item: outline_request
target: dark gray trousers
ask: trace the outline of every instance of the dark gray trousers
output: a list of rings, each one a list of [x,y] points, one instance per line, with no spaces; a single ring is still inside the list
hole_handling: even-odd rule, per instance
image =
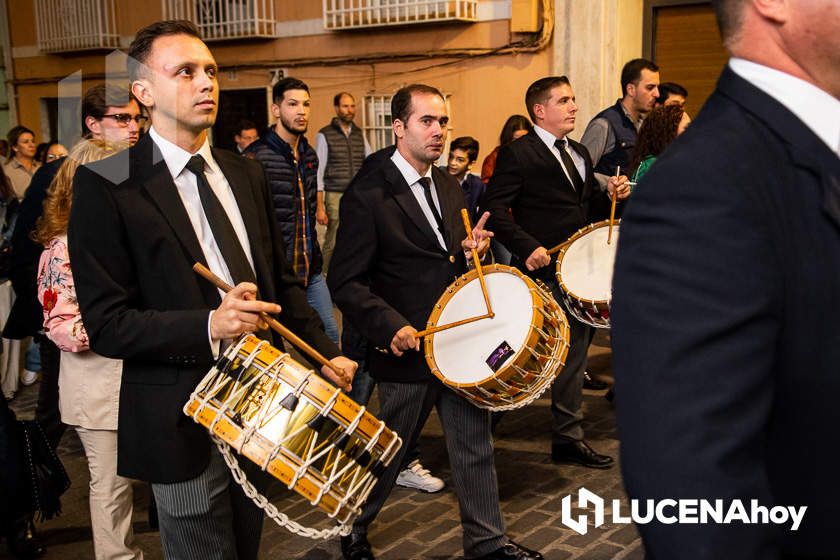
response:
[[[173,560],[249,560],[257,558],[263,521],[263,512],[245,495],[243,490],[234,480],[220,453],[213,444],[209,466],[196,478],[176,483],[153,483],[152,487],[157,504],[162,545],[165,558]],[[248,478],[263,492],[266,483],[254,469],[247,468]],[[240,467],[246,467],[247,459],[239,457]]]
[[[413,449],[433,406],[437,409],[443,428],[452,474],[454,492],[458,496],[463,533],[463,545],[466,558],[483,556],[505,545],[507,541],[500,507],[490,428],[490,412],[476,407],[435,380],[421,383],[404,383],[382,382],[378,384],[381,410],[378,417],[403,438],[403,445],[374,488],[353,528],[354,534],[366,534],[368,526],[376,517],[392,490],[406,451]]]
[[[587,352],[594,334],[594,328],[582,323],[566,312],[570,327],[570,346],[565,365],[551,386],[552,405],[552,442],[559,443],[583,440],[584,435],[581,423],[583,418],[582,410],[582,394],[584,375],[587,365]],[[563,300],[558,283],[555,278],[551,283],[552,294],[561,307]]]

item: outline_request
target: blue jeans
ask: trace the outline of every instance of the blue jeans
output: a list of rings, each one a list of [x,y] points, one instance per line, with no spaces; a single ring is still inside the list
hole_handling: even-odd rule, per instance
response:
[[[37,372],[41,371],[41,363],[39,343],[34,336],[27,350],[25,356],[25,369],[29,371]]]
[[[339,344],[339,335],[337,323],[333,311],[333,307],[331,297],[325,279],[322,274],[318,273],[311,277],[306,290],[307,300],[309,304],[318,314],[324,324],[326,334],[334,343]]]

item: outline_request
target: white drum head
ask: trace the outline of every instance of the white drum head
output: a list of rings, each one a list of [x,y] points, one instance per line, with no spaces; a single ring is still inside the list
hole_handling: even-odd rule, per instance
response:
[[[618,241],[619,226],[615,223],[611,243],[607,244],[609,226],[598,227],[578,238],[567,249],[560,264],[560,277],[568,292],[580,299],[598,301],[611,300],[613,271]]]
[[[490,377],[510,361],[524,344],[530,332],[533,312],[533,306],[531,294],[525,281],[513,273],[503,271],[484,274],[492,308],[495,314],[493,319],[485,319],[436,333],[433,338],[432,355],[441,374],[452,382],[462,384],[474,384]],[[477,277],[465,285],[461,285],[442,311],[436,325],[443,325],[486,313],[486,308],[479,281]]]

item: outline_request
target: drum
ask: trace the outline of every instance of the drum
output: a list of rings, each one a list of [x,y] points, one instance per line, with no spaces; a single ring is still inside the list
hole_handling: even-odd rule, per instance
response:
[[[252,461],[346,527],[358,514],[370,491],[401,445],[398,435],[335,387],[284,353],[252,335],[245,335],[228,349],[197,387],[183,411],[210,431],[236,477],[244,476],[228,446]],[[249,490],[246,486],[246,493],[260,506],[260,501]]]
[[[495,316],[455,327],[426,336],[424,340],[425,357],[432,373],[444,383],[482,408],[493,410],[508,410],[527,405],[535,399],[552,383],[565,361],[569,346],[569,326],[563,311],[546,290],[514,268],[501,265],[491,265],[483,268],[489,298]],[[452,323],[467,318],[486,314],[486,308],[477,272],[473,270],[457,279],[443,294],[433,309],[428,322],[428,328]]]
[[[611,243],[607,244],[609,221],[605,220],[590,225],[577,231],[564,245],[557,256],[556,275],[567,310],[580,321],[597,328],[610,328],[610,303],[612,292],[612,278],[617,246],[620,220],[615,221]]]

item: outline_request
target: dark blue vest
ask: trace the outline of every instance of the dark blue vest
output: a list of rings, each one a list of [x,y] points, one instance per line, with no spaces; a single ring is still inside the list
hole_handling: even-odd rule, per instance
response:
[[[604,153],[594,167],[595,172],[610,176],[615,174],[617,166],[621,166],[622,174],[628,175],[632,171],[628,167],[632,159],[633,150],[637,137],[636,127],[626,115],[619,99],[616,104],[600,112],[595,118],[605,118],[609,124],[615,138],[614,148],[609,152]]]

